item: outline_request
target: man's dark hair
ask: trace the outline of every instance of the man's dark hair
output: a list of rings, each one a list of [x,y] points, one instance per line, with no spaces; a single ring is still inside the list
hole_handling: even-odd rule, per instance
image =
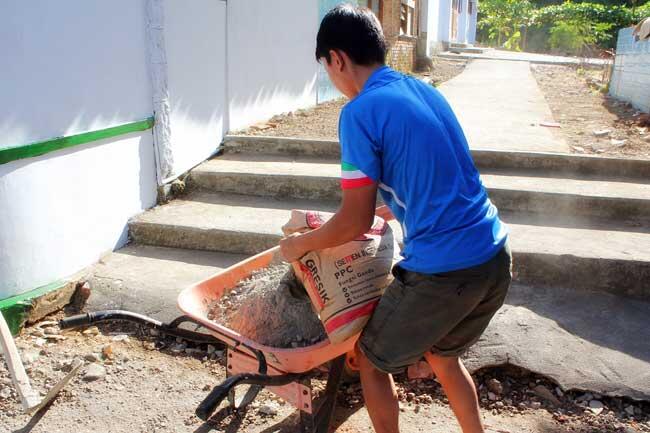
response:
[[[356,64],[368,66],[378,63],[384,64],[386,59],[387,44],[379,21],[372,11],[366,8],[356,7],[348,4],[344,4],[336,7],[327,13],[323,19],[317,36],[316,57],[317,62],[322,58],[327,59],[328,65],[331,61],[330,50],[339,50],[345,52]]]

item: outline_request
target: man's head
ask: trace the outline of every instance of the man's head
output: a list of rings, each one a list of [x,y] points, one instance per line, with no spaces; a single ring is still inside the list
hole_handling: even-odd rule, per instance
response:
[[[352,97],[358,92],[354,90],[354,82],[359,73],[385,64],[387,46],[379,20],[369,9],[356,7],[346,4],[335,7],[322,20],[317,37],[316,59],[323,64],[334,85],[348,97]]]

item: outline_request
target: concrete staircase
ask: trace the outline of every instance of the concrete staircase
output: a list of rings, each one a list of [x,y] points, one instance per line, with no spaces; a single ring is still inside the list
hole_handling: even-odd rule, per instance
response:
[[[448,51],[453,53],[460,54],[480,54],[485,53],[486,49],[474,46],[470,44],[462,43],[450,43]]]
[[[587,389],[606,394],[650,400],[650,329],[647,325],[650,307],[650,162],[568,155],[474,150],[473,156],[492,199],[510,228],[516,279],[506,304],[494,319],[483,338],[464,358],[471,371],[487,366],[511,363],[549,376],[565,389]],[[212,259],[216,265],[212,272],[243,257],[276,245],[292,208],[335,211],[339,200],[339,147],[337,142],[263,137],[227,137],[223,154],[193,169],[188,179],[188,194],[140,215],[130,221],[131,245],[126,255],[165,258],[149,270],[153,276],[157,265],[166,276],[172,267],[198,266],[203,276],[211,270],[204,267]],[[122,295],[121,307],[142,310],[141,298]],[[105,300],[120,297],[107,288],[101,290]],[[168,304],[174,305],[173,289],[165,291]],[[149,299],[160,293],[148,288]],[[190,260],[189,251],[202,257]],[[130,267],[133,273],[141,272],[136,265]],[[154,252],[142,253],[146,249],[157,248]],[[125,256],[114,262],[124,264]],[[112,275],[107,267],[103,275]],[[95,308],[106,308],[101,302]],[[119,293],[132,293],[121,288]]]
[[[650,299],[650,191],[650,184],[644,182],[650,172],[650,162],[599,159],[575,156],[478,151],[474,155],[491,198],[510,227],[512,247],[516,258],[515,271],[520,282],[537,285],[563,285],[575,288],[596,290],[643,299]],[[131,237],[138,243],[179,248],[253,254],[276,245],[281,236],[280,228],[288,219],[291,208],[335,211],[340,198],[338,144],[333,142],[244,137],[229,137],[226,142],[224,154],[195,168],[189,178],[190,193],[186,196],[134,218],[130,225]]]

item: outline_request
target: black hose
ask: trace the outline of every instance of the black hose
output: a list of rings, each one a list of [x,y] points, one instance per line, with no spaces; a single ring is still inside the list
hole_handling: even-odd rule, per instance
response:
[[[212,344],[220,347],[224,347],[224,343],[212,335],[188,330],[177,327],[181,322],[190,320],[187,317],[182,320],[177,319],[171,324],[167,324],[141,314],[122,310],[105,310],[78,315],[63,319],[59,323],[60,329],[67,329],[85,326],[108,321],[125,321],[150,327],[168,335],[181,338],[198,343]]]

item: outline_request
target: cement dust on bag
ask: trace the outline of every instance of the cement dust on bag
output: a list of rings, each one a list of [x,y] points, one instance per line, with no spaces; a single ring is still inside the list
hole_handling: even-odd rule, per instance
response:
[[[305,288],[332,343],[339,343],[359,333],[368,321],[386,287],[393,281],[391,271],[393,266],[399,259],[400,251],[392,230],[388,223],[381,218],[375,217],[373,225],[367,234],[345,244],[332,248],[310,252],[294,265],[295,273]],[[301,233],[318,228],[331,218],[333,214],[311,211],[293,210],[290,221],[283,227],[284,234]]]

